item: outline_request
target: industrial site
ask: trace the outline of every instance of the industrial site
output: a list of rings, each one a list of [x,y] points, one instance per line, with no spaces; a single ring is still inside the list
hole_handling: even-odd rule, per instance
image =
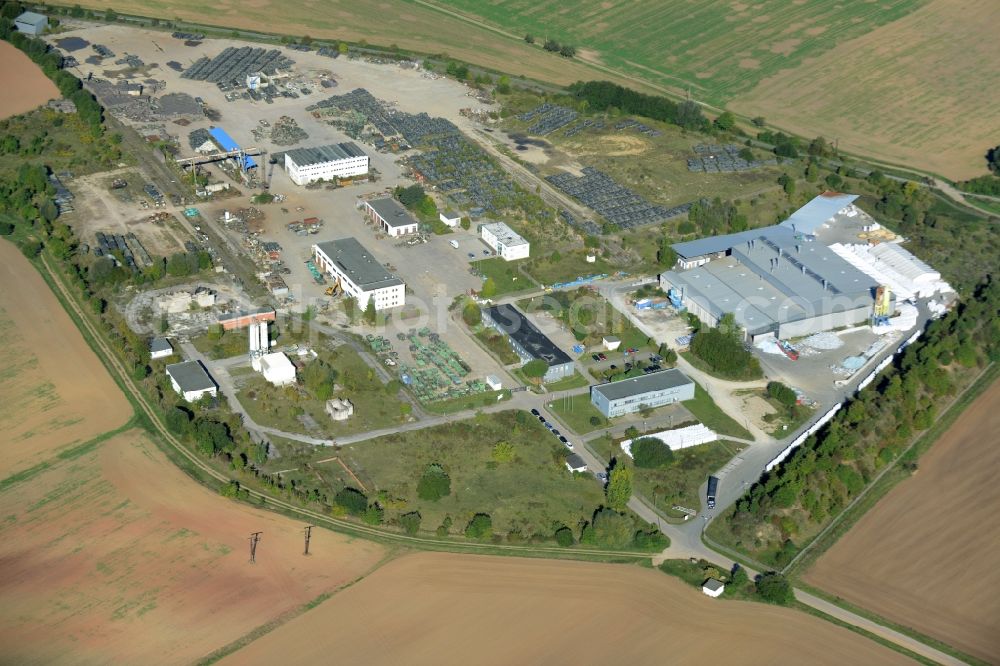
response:
[[[820,137],[800,153],[705,115],[688,98],[668,120],[597,102],[591,82],[561,89],[459,65],[447,58],[382,52],[341,42],[202,32],[190,25],[61,13],[58,20],[30,9],[11,22],[18,35],[39,38],[103,111],[89,138],[68,97],[4,120],[3,131],[43,136],[17,143],[23,155],[43,156],[0,176],[29,183],[48,198],[28,228],[8,225],[27,259],[38,268],[89,344],[131,400],[137,418],[67,440],[56,456],[80,457],[81,467],[51,475],[18,446],[14,476],[41,474],[46,488],[81,482],[85,467],[115,481],[90,491],[127,504],[137,488],[110,449],[148,478],[171,459],[199,482],[248,507],[217,511],[240,526],[240,556],[270,558],[272,532],[284,549],[303,519],[305,557],[314,526],[345,533],[319,542],[348,557],[357,540],[358,566],[292,571],[291,594],[257,622],[247,614],[227,616],[221,645],[198,632],[191,645],[168,652],[179,661],[281,652],[269,644],[308,629],[310,597],[330,597],[398,546],[468,555],[522,555],[653,564],[699,589],[698,606],[728,597],[788,606],[794,600],[934,662],[944,652],[909,635],[882,636],[882,626],[785,581],[815,565],[811,549],[886,475],[916,471],[906,456],[941,413],[990,372],[980,319],[964,328],[954,322],[990,298],[988,282],[970,283],[914,220],[919,217],[892,187],[918,200],[918,182],[852,166]],[[171,574],[113,610],[139,624],[166,616],[155,600]],[[35,406],[58,403],[44,387],[34,350],[12,372]],[[883,394],[910,401],[908,421],[888,433],[867,424]],[[240,580],[229,546],[211,542],[204,550],[224,565],[207,585]],[[946,347],[919,392],[904,376],[927,358],[926,345]],[[863,610],[864,596],[822,559],[809,580],[837,582]],[[89,660],[136,658],[120,633],[108,630],[109,651],[85,651]],[[11,623],[26,628],[59,602],[51,591]],[[0,312],[26,350],[33,322],[18,320],[13,299]],[[290,559],[269,562],[264,594],[276,600]],[[883,442],[857,455],[823,452],[824,442]],[[837,477],[820,490],[796,470],[803,464]],[[61,405],[52,433],[86,417]],[[900,655],[855,636],[874,661]],[[773,575],[788,589],[780,602],[762,592]],[[116,550],[94,567],[112,572],[127,559]],[[71,653],[72,637],[49,648],[57,662]],[[104,162],[64,157],[91,146]],[[944,624],[927,621],[920,629],[940,642]],[[764,636],[784,621],[775,614],[756,628]],[[978,629],[961,647],[983,655]],[[144,519],[164,513],[164,506],[143,503]],[[247,636],[274,621],[266,640]],[[68,620],[76,637],[90,618]],[[83,518],[84,530],[98,536],[102,526]],[[18,574],[30,578],[30,568],[18,553]],[[882,603],[887,618],[910,616]]]

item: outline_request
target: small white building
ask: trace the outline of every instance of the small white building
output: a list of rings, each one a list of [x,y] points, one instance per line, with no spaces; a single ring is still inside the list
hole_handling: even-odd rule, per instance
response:
[[[48,26],[47,16],[33,12],[26,11],[15,18],[14,24],[17,31],[29,35],[42,35]]]
[[[363,202],[363,209],[366,215],[385,233],[391,237],[397,237],[418,232],[419,222],[402,206],[395,200],[391,198],[380,198]]]
[[[725,586],[721,581],[713,578],[709,578],[702,584],[702,590],[705,595],[715,598],[719,597],[724,592]]]
[[[174,390],[188,402],[195,402],[208,395],[213,397],[217,395],[217,385],[199,361],[186,361],[166,366],[166,372],[170,378]]]
[[[613,336],[604,336],[602,340],[605,350],[609,351],[613,351],[618,349],[621,343],[620,337]]]
[[[391,273],[381,264],[354,238],[346,238],[317,244],[313,246],[314,260],[318,269],[336,280],[345,295],[355,298],[359,308],[365,310],[370,300],[377,311],[405,305],[405,282]]]
[[[584,472],[588,469],[586,463],[580,455],[575,453],[570,453],[565,460],[565,465],[570,472]]]
[[[305,185],[320,180],[330,181],[368,174],[370,161],[368,156],[353,142],[348,142],[307,148],[297,148],[285,152],[284,163],[285,169],[292,181],[298,185]]]
[[[334,421],[345,421],[353,415],[354,411],[353,403],[344,398],[335,398],[327,401],[326,406],[326,411]]]
[[[284,353],[278,352],[263,355],[259,361],[262,374],[267,381],[275,386],[282,386],[292,384],[296,381],[296,372],[295,367]]]
[[[485,378],[485,382],[488,387],[492,390],[497,391],[502,389],[502,383],[499,377],[495,375],[487,375]]]
[[[153,338],[150,344],[150,358],[153,359],[167,358],[173,355],[174,351],[170,343],[165,337]]]
[[[529,256],[530,248],[529,242],[515,232],[507,224],[500,222],[480,225],[480,231],[483,241],[499,256],[508,261],[526,258]]]
[[[450,210],[439,211],[439,220],[450,228],[454,228],[460,224],[461,220],[461,215],[449,209]]]

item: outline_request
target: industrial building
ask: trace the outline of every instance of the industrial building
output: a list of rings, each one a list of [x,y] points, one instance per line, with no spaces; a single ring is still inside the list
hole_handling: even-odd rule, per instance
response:
[[[284,353],[280,352],[265,354],[259,358],[260,370],[266,380],[274,386],[283,386],[295,383],[296,377],[296,372],[295,367]]]
[[[336,280],[345,295],[355,298],[359,308],[365,310],[371,299],[377,311],[405,305],[405,285],[403,281],[391,273],[381,264],[354,238],[345,238],[317,244],[313,246],[314,260],[318,268]]]
[[[677,369],[667,369],[646,374],[642,376],[591,386],[591,402],[605,417],[610,418],[637,412],[644,408],[654,408],[694,398],[694,382]]]
[[[263,307],[245,310],[239,310],[219,316],[218,323],[222,326],[224,330],[234,330],[248,326],[253,323],[258,322],[275,321],[275,311],[273,307]]]
[[[715,326],[724,313],[732,313],[747,337],[756,339],[763,336],[790,338],[867,322],[872,315],[877,281],[851,264],[822,242],[817,241],[815,234],[838,215],[852,216],[855,196],[830,193],[817,197],[780,225],[675,244],[680,270],[668,271],[660,275],[660,287],[707,325]]]
[[[43,34],[48,27],[48,21],[46,16],[34,12],[26,11],[15,18],[14,24],[17,31],[23,34],[35,36]]]
[[[240,146],[222,128],[216,127],[211,127],[208,132],[214,142],[218,145],[220,149],[226,152],[237,152],[241,150]],[[242,164],[239,164],[242,171],[247,171],[258,166],[250,156],[242,154]]]
[[[480,231],[483,241],[499,256],[508,261],[526,258],[529,256],[530,248],[529,242],[515,232],[507,224],[500,222],[480,225]]]
[[[363,208],[367,216],[385,233],[392,238],[418,232],[418,221],[395,200],[391,198],[380,198],[363,202]]]
[[[354,142],[348,142],[307,148],[295,148],[284,153],[284,167],[290,178],[296,185],[304,185],[320,180],[333,181],[367,174],[369,170],[369,158]]]
[[[522,364],[538,359],[544,360],[549,366],[543,378],[543,382],[550,382],[574,375],[574,364],[571,358],[530,322],[524,315],[511,305],[503,304],[488,308],[483,313],[483,323],[499,331],[507,336],[515,353],[521,358]]]
[[[170,378],[174,390],[188,402],[195,402],[207,395],[213,397],[217,395],[217,385],[199,361],[186,361],[166,366],[166,372]]]

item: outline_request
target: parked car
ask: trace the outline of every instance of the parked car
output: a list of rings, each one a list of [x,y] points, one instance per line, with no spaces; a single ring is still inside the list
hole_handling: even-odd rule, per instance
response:
[[[474,253],[470,252],[469,254],[468,252],[468,257],[473,258],[476,256]]]
[[[483,254],[486,256],[490,256],[491,255],[491,251],[489,250],[483,250]]]
[[[608,480],[608,474],[605,472],[595,472],[595,477],[604,484],[606,484]]]
[[[546,421],[544,424],[546,428],[548,428],[550,431],[554,429],[554,426],[550,423]]]
[[[546,421],[545,417],[540,415],[538,415],[538,419],[541,423],[545,423]]]
[[[600,358],[598,354],[597,353],[593,353],[591,356],[594,361],[596,362],[600,361]]]
[[[540,416],[540,413],[538,409],[534,408],[533,407],[530,411],[531,414],[537,417]]]
[[[617,369],[617,365],[613,364],[612,364],[608,367],[612,370],[616,370]]]
[[[567,440],[562,443],[570,450],[573,450],[574,448],[573,444]]]
[[[606,355],[602,352],[603,353],[598,353],[599,360],[603,361],[607,360],[607,359]]]
[[[559,430],[554,428],[551,431],[553,435],[558,436],[556,437],[561,437],[561,434]]]

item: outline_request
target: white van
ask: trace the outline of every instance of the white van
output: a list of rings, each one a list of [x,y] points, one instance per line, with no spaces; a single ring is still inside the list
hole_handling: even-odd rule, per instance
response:
[[[455,240],[450,240],[449,243],[454,249],[458,249],[459,245],[457,241]]]

